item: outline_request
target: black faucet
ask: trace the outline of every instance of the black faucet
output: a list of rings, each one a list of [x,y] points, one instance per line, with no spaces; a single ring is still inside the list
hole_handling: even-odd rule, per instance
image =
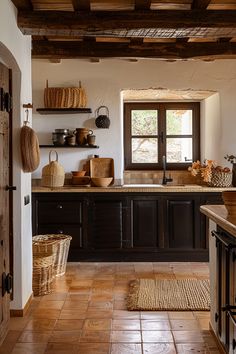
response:
[[[163,165],[163,174],[162,185],[166,185],[168,182],[172,182],[173,180],[173,179],[169,177],[168,179],[166,176],[166,156],[164,156],[162,157]]]

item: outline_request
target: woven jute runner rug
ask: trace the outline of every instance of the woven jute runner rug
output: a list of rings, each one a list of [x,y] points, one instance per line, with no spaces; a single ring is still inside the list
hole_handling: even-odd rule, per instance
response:
[[[129,292],[127,304],[128,310],[141,310],[146,311],[150,310],[161,311],[210,311],[210,287],[209,280],[201,279],[180,279],[182,280],[175,279],[171,280],[161,279],[140,279],[131,282]]]

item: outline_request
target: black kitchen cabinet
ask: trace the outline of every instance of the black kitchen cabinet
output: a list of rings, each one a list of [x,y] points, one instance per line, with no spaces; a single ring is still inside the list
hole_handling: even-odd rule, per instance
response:
[[[208,261],[207,225],[205,216],[200,214],[200,205],[210,202],[212,204],[221,202],[221,193],[178,192],[162,193],[136,193],[132,192],[126,193],[113,192],[99,193],[76,193],[70,192],[48,193],[33,193],[32,201],[33,213],[33,234],[58,233],[70,234],[72,239],[68,260],[75,261],[85,260],[93,261]]]
[[[87,222],[87,209],[86,207],[87,199],[82,196],[78,198],[78,196],[71,196],[70,194],[62,193],[46,193],[42,194],[33,194],[32,200],[33,206],[32,205],[33,235],[46,234],[67,234],[72,236],[68,261],[74,261],[78,260],[78,251],[86,246],[87,235],[87,230],[86,226]]]
[[[133,197],[131,200],[132,229],[132,235],[131,244],[133,248],[155,248],[159,247],[159,235],[160,217],[159,213],[161,200],[157,197],[147,196],[143,197],[139,196],[140,197]]]
[[[127,198],[123,198],[116,195],[112,197],[107,196],[105,197],[96,196],[98,197],[91,196],[89,199],[88,238],[88,248],[95,249],[119,249],[126,248],[130,243],[128,239],[126,230],[128,223],[128,211]]]
[[[199,214],[200,201],[198,196],[194,197],[190,197],[189,195],[179,196],[174,196],[170,195],[170,196],[164,198],[164,222],[165,226],[164,235],[164,247],[166,248],[183,250],[199,248],[205,248],[205,245],[201,244],[201,241],[199,235],[201,234],[200,225],[200,212]]]

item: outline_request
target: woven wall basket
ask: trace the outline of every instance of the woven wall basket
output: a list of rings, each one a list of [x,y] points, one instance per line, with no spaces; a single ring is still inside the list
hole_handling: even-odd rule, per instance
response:
[[[48,80],[44,92],[44,104],[45,108],[82,108],[86,107],[87,101],[86,93],[84,89],[81,87],[81,83],[80,82],[79,87],[65,87],[67,88],[59,87],[48,87]]]
[[[38,140],[37,136],[33,129],[25,125],[21,128],[20,138],[21,154],[22,163],[22,167],[24,172],[32,172],[38,168],[40,161],[40,152]]]
[[[62,165],[58,163],[58,155],[56,151],[52,149],[49,153],[49,164],[43,167],[42,172],[42,176],[41,185],[47,187],[61,187],[64,185],[65,175],[64,169]],[[56,160],[52,161],[51,156],[51,155],[54,151],[56,155]]]

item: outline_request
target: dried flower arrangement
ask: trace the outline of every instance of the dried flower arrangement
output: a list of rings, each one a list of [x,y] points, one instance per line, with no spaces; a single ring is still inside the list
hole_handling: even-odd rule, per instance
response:
[[[198,160],[198,161],[192,163],[192,166],[187,169],[191,172],[192,176],[197,176],[200,172],[201,177],[202,177],[204,182],[206,182],[210,184],[215,182],[212,181],[214,175],[221,173],[222,176],[226,174],[231,174],[231,172],[229,168],[228,167],[224,167],[217,165],[216,161],[212,160],[205,160],[203,164]]]

